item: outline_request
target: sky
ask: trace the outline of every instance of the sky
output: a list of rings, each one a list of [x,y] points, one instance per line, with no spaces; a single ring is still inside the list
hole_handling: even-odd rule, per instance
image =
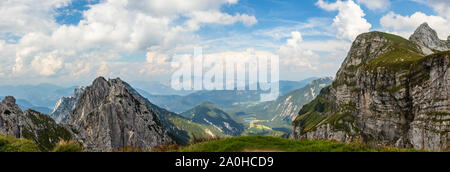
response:
[[[280,80],[300,80],[311,77],[322,77],[335,75],[357,35],[374,30],[397,34],[408,38],[421,23],[426,22],[437,31],[441,39],[446,40],[450,33],[450,1],[446,0],[220,0],[29,0],[1,0],[0,8],[0,85],[14,85],[48,83],[67,86],[76,85],[86,85],[99,76],[112,78],[119,77],[127,81],[156,81],[169,82],[169,78],[176,69],[170,63],[174,55],[192,55],[195,47],[202,47],[205,58],[216,57],[224,58],[234,54],[246,54],[278,56],[280,60]]]

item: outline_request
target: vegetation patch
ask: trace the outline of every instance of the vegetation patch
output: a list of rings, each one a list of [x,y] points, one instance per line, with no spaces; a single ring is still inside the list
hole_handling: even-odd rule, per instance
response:
[[[42,151],[49,151],[53,149],[57,145],[59,141],[64,140],[72,140],[72,134],[67,130],[63,127],[57,124],[50,116],[42,114],[38,112],[30,110],[28,114],[27,114],[36,128],[32,128],[33,132],[29,130],[31,126],[25,127],[23,133],[24,137],[28,139],[34,140],[41,150]]]
[[[357,143],[348,144],[334,141],[324,140],[297,140],[266,136],[246,136],[242,137],[235,137],[201,143],[178,149],[168,151],[191,152],[243,152],[247,150],[257,150],[261,152],[267,151],[280,152],[401,152],[414,151],[416,150],[411,150],[383,147],[385,148],[372,148],[366,145]]]
[[[76,143],[72,141],[60,141],[56,147],[51,151],[54,152],[83,152],[83,149],[80,144]]]
[[[18,139],[13,137],[0,135],[0,152],[40,152],[40,150],[38,146],[31,140],[23,139]]]
[[[378,69],[379,68],[385,68],[392,72],[396,72],[404,70],[409,70],[411,65],[415,62],[425,57],[418,53],[404,47],[393,45],[390,51],[381,56],[371,60],[365,68],[368,71],[374,71]]]
[[[311,131],[323,121],[327,118],[327,117],[326,113],[332,111],[333,106],[325,96],[330,94],[330,87],[323,88],[319,96],[310,103],[302,107],[302,108],[299,113],[299,115],[293,122],[294,126],[302,126],[304,131]]]
[[[450,113],[448,112],[429,112],[425,114],[428,116],[450,116]]]
[[[223,137],[227,137],[227,135],[223,134],[221,131],[216,128],[212,126],[208,126],[192,122],[188,120],[181,117],[174,116],[170,116],[169,119],[174,125],[178,127],[178,129],[182,130],[187,132],[191,140],[190,141],[192,142],[194,138],[206,138]]]

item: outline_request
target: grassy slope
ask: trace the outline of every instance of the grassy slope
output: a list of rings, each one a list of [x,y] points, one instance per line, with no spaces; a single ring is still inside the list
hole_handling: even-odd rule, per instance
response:
[[[188,147],[182,148],[178,151],[183,152],[232,152],[255,151],[267,151],[290,152],[403,152],[416,151],[414,150],[408,150],[393,148],[371,148],[367,146],[359,144],[349,144],[331,141],[319,140],[296,140],[281,138],[266,136],[247,136],[243,137],[236,137],[213,141],[196,144]]]
[[[409,70],[411,64],[425,57],[421,53],[421,51],[417,48],[418,46],[412,42],[401,37],[396,35],[381,32],[377,34],[381,34],[391,42],[386,46],[390,46],[390,51],[377,58],[370,61],[368,65],[366,66],[366,70],[375,70],[379,67],[382,67],[390,69],[390,71]],[[377,33],[372,33],[375,34]]]
[[[41,152],[40,148],[33,140],[27,139],[20,139],[9,136],[6,136],[0,135],[0,152]],[[47,150],[50,152],[81,152],[83,151],[82,146],[72,141],[60,141],[53,150]],[[46,151],[42,151],[43,152],[48,152]]]
[[[17,139],[13,137],[0,135],[0,152],[40,152],[39,147],[30,140],[24,139]]]

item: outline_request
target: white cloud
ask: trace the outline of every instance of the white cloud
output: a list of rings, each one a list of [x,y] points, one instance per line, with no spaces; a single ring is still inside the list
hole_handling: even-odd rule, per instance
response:
[[[254,34],[258,36],[261,36],[270,37],[276,40],[280,40],[284,38],[290,37],[292,32],[296,31],[300,31],[301,32],[303,36],[324,36],[335,37],[335,33],[330,29],[329,30],[329,26],[332,21],[332,19],[328,18],[324,18],[312,17],[314,18],[309,18],[306,22],[302,22],[288,21],[289,22],[294,22],[295,25],[280,26],[273,28],[257,30]]]
[[[148,51],[146,55],[146,59],[147,63],[151,63],[160,65],[168,62],[168,58],[167,55],[159,53],[160,52],[154,52]]]
[[[343,1],[339,0],[334,3],[330,3],[320,0],[315,4],[324,10],[331,11],[338,11],[338,15],[334,19],[333,26],[337,31],[337,37],[342,39],[346,39],[352,41],[360,34],[369,31],[372,26],[368,21],[364,18],[365,14],[358,4],[356,4],[353,0]]]
[[[62,68],[62,61],[60,58],[56,57],[58,54],[58,52],[52,52],[51,54],[42,56],[40,55],[35,56],[35,57],[31,63],[32,68],[33,66],[34,71],[38,72],[42,75],[47,76],[54,75],[57,71],[58,70]]]
[[[8,52],[1,52],[2,67],[0,73],[7,73],[10,78],[20,79],[30,77],[44,77],[56,75],[60,77],[68,76],[82,78],[88,76],[94,76],[98,74],[128,74],[136,76],[129,72],[134,70],[130,66],[141,69],[147,67],[152,64],[145,64],[125,65],[130,62],[117,63],[112,61],[118,60],[125,54],[148,51],[160,54],[152,58],[156,64],[167,61],[167,52],[177,50],[180,45],[185,45],[200,39],[196,33],[203,25],[212,24],[228,25],[237,23],[241,23],[247,26],[251,26],[257,23],[256,17],[250,15],[237,13],[232,15],[221,11],[221,6],[237,4],[239,0],[142,0],[138,1],[132,0],[102,0],[99,4],[91,5],[89,9],[83,12],[83,18],[78,25],[59,25],[54,18],[58,7],[66,6],[72,0],[29,0],[27,1],[0,1],[0,34],[11,33],[20,37],[16,44],[0,43],[0,49],[8,46]],[[142,60],[149,59],[148,53]],[[115,68],[119,66],[123,68]]]
[[[228,25],[233,24],[237,22],[241,22],[246,26],[251,26],[257,23],[257,19],[253,16],[250,16],[246,14],[239,14],[239,13],[234,16],[218,11],[196,11],[186,15],[191,19],[185,23],[193,30],[198,30],[200,26],[198,25],[203,24],[213,24]]]
[[[429,4],[441,15],[447,18],[448,19],[450,19],[450,1],[446,0],[428,0]]]
[[[433,8],[439,15],[444,17],[448,19],[450,19],[450,1],[446,0],[411,0],[413,1],[421,3],[425,5],[427,5]]]
[[[323,52],[335,54],[344,54],[344,56],[335,55],[334,58],[343,58],[350,48],[351,44],[349,41],[341,40],[314,40],[312,41],[305,41],[301,43],[301,47],[308,49],[315,52]]]
[[[406,38],[408,38],[422,23],[427,22],[430,26],[432,28],[437,32],[440,39],[446,40],[447,36],[450,35],[450,22],[444,18],[439,16],[427,15],[421,12],[417,12],[410,16],[404,16],[391,12],[384,16],[380,19],[380,23],[384,29],[386,29],[390,32],[396,33]]]
[[[4,46],[5,46],[5,41],[4,40],[0,40],[0,51],[2,51]]]
[[[286,44],[286,45],[281,46],[278,52],[280,59],[280,63],[284,65],[285,66],[289,66],[293,65],[303,69],[301,70],[315,70],[318,68],[314,66],[313,65],[311,61],[312,61],[317,59],[318,55],[314,53],[310,50],[306,49],[300,46],[303,40],[301,33],[297,31],[291,33],[291,38],[287,39]]]
[[[185,13],[189,13],[193,11],[207,11],[213,9],[220,9],[224,5],[230,5],[238,3],[238,0],[150,0],[152,1],[146,0],[139,0],[135,1],[128,1],[127,6],[133,9],[137,9],[143,12],[146,12],[158,16],[164,16],[181,14]]]
[[[357,0],[358,3],[363,4],[368,8],[372,10],[384,10],[390,7],[390,0]]]
[[[55,12],[56,8],[64,6],[68,4],[72,0],[2,0],[0,3],[0,34],[8,33],[12,33],[20,36],[25,34],[29,32],[43,32],[47,33],[58,26],[53,19]]]

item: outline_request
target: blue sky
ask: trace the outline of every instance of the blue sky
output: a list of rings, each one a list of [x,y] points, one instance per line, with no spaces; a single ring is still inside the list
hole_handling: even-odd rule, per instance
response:
[[[65,85],[75,85],[87,83],[99,75],[110,77],[120,77],[126,80],[167,81],[173,71],[170,65],[171,56],[183,54],[192,54],[195,47],[202,47],[206,56],[224,56],[235,53],[247,53],[276,55],[280,57],[281,80],[299,80],[310,77],[334,76],[356,36],[361,33],[376,30],[398,34],[406,38],[423,22],[429,22],[430,26],[437,30],[441,39],[446,39],[450,32],[449,15],[450,3],[445,0],[287,0],[196,0],[189,1],[175,0],[33,0],[26,1],[14,0],[0,2],[0,15],[0,66],[0,79],[6,84],[23,84],[49,82]]]

